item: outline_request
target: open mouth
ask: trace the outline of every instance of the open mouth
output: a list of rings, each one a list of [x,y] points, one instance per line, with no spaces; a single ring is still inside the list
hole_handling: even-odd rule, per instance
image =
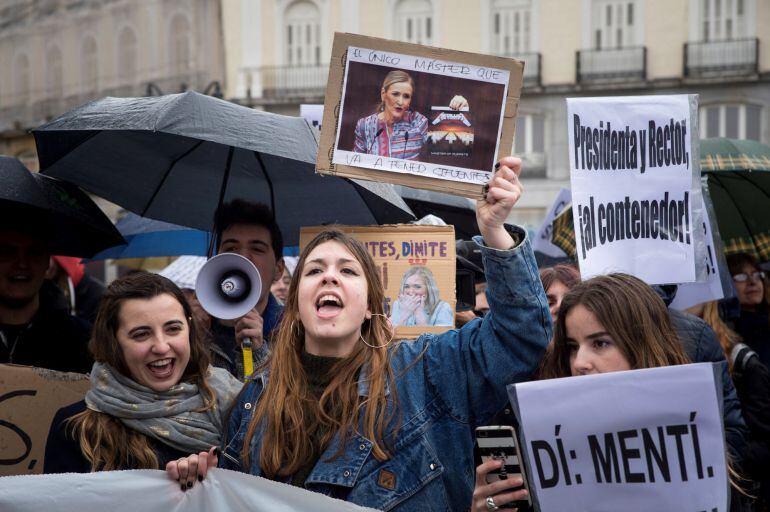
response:
[[[344,305],[341,299],[337,296],[333,294],[323,294],[316,300],[316,309],[319,316],[323,318],[329,318],[337,315],[343,309]]]
[[[152,362],[147,364],[147,366],[154,377],[161,379],[169,377],[172,375],[175,365],[175,360],[172,358],[167,358]]]

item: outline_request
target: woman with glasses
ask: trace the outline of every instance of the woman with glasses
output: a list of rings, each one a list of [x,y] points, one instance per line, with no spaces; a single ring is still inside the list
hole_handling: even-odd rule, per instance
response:
[[[733,254],[727,258],[728,267],[734,283],[741,310],[740,316],[735,322],[735,330],[752,350],[756,352],[763,363],[770,369],[770,319],[769,315],[770,307],[765,273],[760,270],[757,260],[752,256],[746,253]]]

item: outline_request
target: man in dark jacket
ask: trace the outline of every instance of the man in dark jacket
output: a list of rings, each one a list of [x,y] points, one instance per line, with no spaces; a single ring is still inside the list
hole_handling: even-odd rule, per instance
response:
[[[263,205],[249,203],[241,199],[224,204],[217,210],[215,223],[218,253],[236,253],[248,259],[256,266],[262,281],[262,292],[258,303],[249,313],[232,322],[214,318],[211,323],[213,365],[226,369],[239,379],[244,379],[244,369],[242,345],[244,338],[249,338],[253,347],[253,362],[255,369],[267,360],[272,333],[278,327],[284,307],[270,294],[271,285],[282,277],[284,268],[282,235],[270,209]]]
[[[3,227],[0,231],[0,363],[11,363],[41,367],[62,371],[69,371],[85,373],[90,372],[92,361],[86,345],[90,334],[90,324],[70,315],[67,310],[57,307],[59,292],[53,284],[44,282],[44,276],[49,264],[49,252],[45,242],[30,232]]]

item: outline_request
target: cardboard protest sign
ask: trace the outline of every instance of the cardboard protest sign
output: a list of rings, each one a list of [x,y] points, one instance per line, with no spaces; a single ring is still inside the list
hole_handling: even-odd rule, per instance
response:
[[[336,33],[334,39],[316,172],[386,182],[477,198],[482,197],[482,186],[488,182],[496,160],[510,153],[522,83],[523,63],[511,59],[435,48],[351,34]],[[398,100],[383,93],[385,81],[397,76],[396,84],[387,88],[397,92]],[[459,95],[467,104],[454,102]]]
[[[298,487],[238,472],[215,468],[209,470],[206,478],[185,492],[181,491],[178,482],[170,480],[165,471],[151,470],[111,471],[81,474],[72,473],[62,474],[17,476],[0,478],[0,511],[30,511],[53,510],[60,512],[82,512],[87,510],[118,512],[198,512],[244,510],[255,512],[292,511],[337,512],[362,512],[375,510],[362,507]]]
[[[557,195],[551,207],[548,211],[541,226],[533,240],[532,244],[533,250],[538,251],[552,257],[564,257],[568,255],[560,248],[552,243],[553,220],[571,203],[571,193],[569,189],[562,188]]]
[[[49,428],[55,414],[60,408],[82,400],[90,386],[89,376],[82,374],[57,372],[52,370],[23,366],[2,364],[0,368],[0,476],[41,473]]]
[[[704,209],[703,214],[703,235],[706,246],[706,255],[704,259],[708,278],[703,282],[686,283],[679,285],[674,299],[669,306],[674,309],[683,310],[707,302],[721,299],[727,296],[735,296],[731,277],[727,265],[715,215],[708,191],[706,181],[704,178],[702,196]]]
[[[585,98],[567,100],[569,152],[577,258],[583,278],[611,272],[623,272],[634,275],[650,284],[681,283],[705,279],[703,259],[702,211],[697,134],[697,95]]]
[[[579,511],[643,509],[647,510],[706,511],[726,512],[729,492],[726,464],[726,450],[721,408],[721,369],[718,364],[702,363],[529,382],[508,386],[509,395],[520,425],[519,435],[533,503],[538,511],[564,510]]]
[[[364,244],[379,270],[385,293],[385,311],[395,326],[397,339],[415,338],[426,332],[440,333],[454,328],[454,314],[456,302],[455,289],[455,273],[456,267],[454,230],[452,226],[410,225],[386,225],[382,226],[335,226]],[[316,234],[327,227],[307,227],[300,230],[300,247],[304,248]]]

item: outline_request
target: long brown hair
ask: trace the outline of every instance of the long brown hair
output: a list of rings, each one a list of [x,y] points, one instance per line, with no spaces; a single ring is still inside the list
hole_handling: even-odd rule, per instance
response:
[[[215,393],[206,380],[210,359],[201,330],[196,323],[190,306],[179,288],[167,278],[154,274],[140,272],[119,279],[110,284],[102,298],[89,343],[89,348],[95,361],[108,364],[125,377],[131,377],[116,335],[119,325],[119,314],[124,301],[132,299],[148,300],[163,294],[171,295],[181,304],[189,326],[190,360],[180,380],[196,383],[205,401],[201,410],[206,410],[215,404]],[[160,469],[158,459],[146,436],[127,427],[117,419],[103,413],[88,409],[69,418],[67,428],[79,440],[82,453],[91,464],[91,471],[123,469]]]
[[[389,456],[385,443],[385,430],[394,418],[397,403],[393,372],[390,363],[390,351],[382,348],[372,348],[362,343],[357,343],[351,354],[336,363],[331,370],[333,376],[319,400],[312,396],[307,376],[300,359],[304,345],[305,333],[299,316],[298,287],[308,255],[317,247],[327,242],[336,242],[346,247],[361,265],[368,287],[368,307],[373,316],[362,324],[361,336],[374,347],[386,345],[392,337],[389,324],[384,314],[384,292],[378,271],[371,257],[360,243],[338,230],[328,230],[320,233],[304,248],[292,278],[282,320],[274,342],[269,367],[269,379],[251,419],[243,444],[242,458],[249,467],[251,440],[258,428],[265,428],[259,455],[261,468],[268,478],[292,475],[315,453],[323,452],[338,431],[342,437],[341,449],[335,456],[340,456],[350,430],[358,430],[359,413],[362,417],[362,435],[373,441],[373,454],[379,460],[386,460]],[[367,398],[359,396],[357,382],[364,369],[369,391]],[[308,432],[322,431],[321,439],[312,439]],[[388,404],[386,391],[389,387],[392,403]]]
[[[618,273],[592,278],[574,286],[563,298],[554,331],[553,347],[542,373],[544,378],[570,377],[570,348],[567,342],[566,318],[572,308],[580,304],[593,314],[622,352],[632,369],[648,368],[688,363],[689,361],[671,324],[665,303],[647,284],[635,277],[625,274]]]
[[[703,315],[703,319],[714,331],[725,354],[730,372],[732,373],[732,360],[730,356],[735,345],[741,341],[741,337],[726,324],[721,318],[719,314],[718,301],[710,301],[704,304]]]

